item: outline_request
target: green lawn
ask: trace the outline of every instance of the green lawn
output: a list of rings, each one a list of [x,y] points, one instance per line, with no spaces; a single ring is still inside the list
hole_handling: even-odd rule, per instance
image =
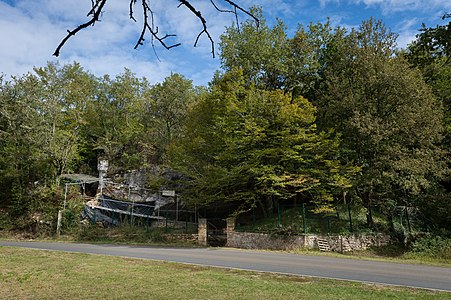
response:
[[[135,299],[449,299],[451,294],[431,291],[329,280],[313,278],[288,276],[211,268],[180,264],[116,257],[24,249],[8,247],[0,247],[0,299]]]

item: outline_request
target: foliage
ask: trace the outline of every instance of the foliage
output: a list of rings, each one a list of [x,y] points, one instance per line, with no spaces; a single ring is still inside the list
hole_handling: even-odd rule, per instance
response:
[[[7,207],[12,218],[20,216],[31,220],[33,213],[45,214],[44,219],[52,221],[61,202],[61,196],[58,192],[59,176],[64,173],[79,172],[91,174],[96,172],[98,158],[106,158],[110,160],[110,172],[114,173],[147,166],[151,163],[163,163],[168,145],[180,135],[180,125],[189,104],[194,99],[194,90],[190,81],[177,74],[173,74],[162,84],[151,86],[145,78],[140,79],[127,69],[113,79],[106,75],[99,79],[86,72],[78,63],[61,66],[52,62],[43,67],[34,69],[34,73],[12,78],[9,82],[0,76],[0,179],[2,183],[0,190],[1,207]]]
[[[155,146],[155,162],[160,164],[164,162],[167,149],[171,143],[181,137],[182,133],[181,125],[186,116],[189,106],[193,103],[195,96],[194,88],[191,81],[178,74],[172,74],[160,84],[159,83],[153,86],[146,95],[146,103],[142,121],[144,125],[145,134],[148,134]]]
[[[417,239],[412,245],[412,256],[421,256],[430,258],[435,259],[441,259],[445,261],[451,261],[451,239],[449,238],[438,236],[428,236],[421,238]]]
[[[333,128],[342,134],[343,142],[347,155],[355,160],[363,167],[356,192],[368,208],[373,204],[379,205],[389,216],[394,205],[401,203],[415,205],[412,200],[414,196],[431,187],[435,178],[442,178],[446,171],[444,160],[444,153],[438,146],[442,139],[441,106],[435,99],[417,71],[410,69],[408,65],[402,58],[393,57],[395,37],[379,22],[370,20],[363,23],[359,30],[354,30],[336,42],[334,52],[330,54],[330,60],[325,82],[326,88],[319,97],[319,121],[322,126]],[[372,223],[370,210],[368,222]]]
[[[258,87],[271,90],[284,88],[284,80],[281,75],[287,73],[287,65],[285,59],[287,57],[286,52],[288,50],[286,30],[286,26],[279,20],[273,28],[268,27],[260,9],[255,7],[250,11],[260,20],[259,25],[252,21],[248,20],[241,24],[237,24],[231,27],[227,27],[225,32],[221,37],[221,62],[222,66],[225,71],[230,71],[238,67],[243,70],[244,77],[248,85],[252,84]]]
[[[315,122],[315,109],[307,100],[301,97],[294,98],[279,91],[270,92],[246,86],[241,70],[235,70],[225,75],[212,89],[211,92],[200,100],[190,113],[187,123],[186,136],[179,145],[176,162],[178,167],[190,178],[187,183],[189,187],[186,195],[192,203],[205,204],[217,201],[238,203],[240,207],[237,212],[245,211],[261,202],[266,198],[289,199],[296,197],[307,197],[321,206],[327,206],[332,200],[332,186],[341,179],[349,177],[356,169],[351,166],[342,166],[337,158],[338,152],[339,140],[330,138],[330,133],[317,132]]]
[[[356,29],[333,28],[329,22],[299,26],[292,37],[288,36],[286,27],[280,19],[270,28],[257,7],[250,12],[261,21],[259,26],[249,20],[229,27],[221,38],[221,63],[224,73],[217,73],[209,88],[195,88],[190,80],[175,73],[154,86],[128,69],[114,77],[96,77],[86,71],[77,63],[62,66],[50,63],[27,74],[7,80],[0,75],[0,206],[8,212],[8,217],[25,227],[35,212],[51,223],[61,202],[61,193],[58,188],[59,174],[75,172],[96,174],[97,159],[109,159],[109,175],[133,169],[170,165],[181,172],[180,182],[170,184],[183,191],[185,200],[191,204],[221,206],[230,213],[260,209],[264,215],[273,213],[277,204],[308,202],[316,205],[315,212],[326,213],[339,202],[365,207],[368,224],[372,225],[374,216],[386,215],[382,226],[397,229],[393,218],[397,207],[407,207],[420,212],[429,230],[448,230],[450,222],[448,154],[451,138],[450,95],[449,24],[423,29],[406,51],[396,51],[396,36],[380,22],[371,18]],[[158,174],[148,178],[148,185],[156,190],[167,180]]]

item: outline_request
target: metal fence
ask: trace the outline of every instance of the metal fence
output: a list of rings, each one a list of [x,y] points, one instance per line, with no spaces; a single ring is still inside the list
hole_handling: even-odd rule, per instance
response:
[[[275,207],[273,215],[265,217],[258,215],[254,212],[246,218],[240,218],[238,222],[237,230],[259,232],[272,232],[277,231],[290,233],[353,233],[369,231],[383,231],[390,230],[403,231],[404,233],[421,232],[427,231],[427,224],[419,212],[415,208],[400,206],[394,208],[389,214],[377,207],[372,207],[371,210],[374,222],[373,226],[368,226],[366,217],[368,210],[360,205],[344,204],[338,205],[333,209],[326,212],[321,212],[316,206],[303,204],[280,204]]]

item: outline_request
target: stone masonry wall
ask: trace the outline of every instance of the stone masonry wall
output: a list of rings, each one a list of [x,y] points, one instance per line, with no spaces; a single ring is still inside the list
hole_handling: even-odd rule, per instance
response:
[[[333,236],[306,235],[288,236],[275,235],[259,233],[234,232],[228,232],[227,239],[227,247],[243,248],[248,249],[260,249],[283,250],[287,250],[301,248],[318,249],[317,239],[327,240],[331,251],[339,252],[343,252],[355,250],[364,250],[371,246],[379,246],[388,245],[390,242],[390,236],[379,234],[375,235]]]
[[[366,235],[356,235],[344,236],[340,235],[334,236],[324,236],[309,234],[305,235],[287,236],[256,233],[236,232],[234,229],[234,223],[232,220],[228,220],[227,225],[227,242],[226,246],[230,247],[250,249],[288,250],[292,249],[301,248],[318,249],[318,239],[325,240],[328,242],[331,251],[339,252],[343,252],[355,250],[364,250],[372,246],[379,246],[388,245],[391,241],[390,236],[382,234]]]

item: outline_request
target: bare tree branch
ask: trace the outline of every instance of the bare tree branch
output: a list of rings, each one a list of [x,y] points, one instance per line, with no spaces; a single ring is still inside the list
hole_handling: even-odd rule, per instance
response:
[[[236,17],[237,15],[237,11],[235,10],[239,10],[241,11],[250,17],[254,19],[257,25],[258,28],[260,23],[258,18],[254,16],[251,12],[247,10],[242,8],[242,7],[238,5],[233,1],[227,0],[223,0],[228,3],[233,7],[234,7],[235,11],[234,10]],[[238,24],[238,21],[237,22]]]
[[[210,0],[210,1],[217,11],[224,13],[234,13],[234,11],[228,10],[223,10],[218,7],[213,0]]]
[[[134,17],[133,7],[136,3],[137,0],[130,0],[129,9],[129,15],[130,19],[131,19],[136,22],[137,22],[135,18]]]
[[[189,1],[185,0],[179,0],[180,3],[178,7],[182,6],[183,5],[187,7],[201,22],[203,27],[203,29],[198,35],[193,46],[196,47],[200,37],[203,33],[205,33],[209,39],[211,43],[212,54],[213,58],[215,57],[214,50],[214,42],[209,32],[208,31],[205,18],[201,15],[201,12],[196,10],[191,4]]]
[[[134,48],[135,49],[139,48],[137,47],[144,44],[145,38],[144,38],[146,31],[149,31],[152,36],[152,47],[153,45],[153,38],[159,41],[161,45],[165,48],[169,50],[170,49],[182,45],[180,43],[169,45],[166,44],[165,39],[169,37],[174,37],[177,35],[169,34],[164,35],[166,36],[160,37],[158,35],[158,27],[154,27],[154,14],[146,0],[141,0],[142,7],[143,11],[143,28],[140,36]],[[149,12],[150,14],[151,24],[149,24]]]
[[[92,17],[89,21],[85,23],[80,25],[75,29],[73,31],[67,30],[68,33],[58,46],[53,54],[54,56],[58,57],[61,49],[70,37],[73,36],[81,30],[87,27],[95,24],[95,22],[99,21],[99,17],[102,12],[102,10],[107,0],[97,0],[95,4],[92,1],[93,5],[92,8],[88,14],[89,15],[87,16],[92,15]]]
[[[154,21],[154,13],[151,8],[150,4],[150,0],[142,0],[140,1],[143,17],[143,25],[142,30],[134,49],[137,49],[139,46],[144,44],[145,36],[147,32],[151,35],[151,44],[155,52],[155,47],[154,40],[156,40],[165,48],[169,50],[170,49],[181,45],[181,43],[168,44],[166,39],[177,36],[173,34],[167,34],[163,36],[160,36],[158,26],[155,26]],[[87,22],[80,25],[71,31],[67,29],[67,34],[58,46],[53,54],[53,55],[59,57],[61,49],[69,39],[81,30],[93,25],[100,20],[100,16],[102,13],[107,0],[91,0],[91,8],[87,15],[87,16],[92,18]],[[214,59],[215,55],[215,44],[212,37],[208,31],[207,22],[200,12],[193,6],[189,0],[179,0],[180,3],[177,7],[184,6],[193,14],[198,18],[202,25],[202,29],[197,36],[193,47],[196,47],[200,38],[204,33],[206,35],[211,44],[211,52]],[[233,10],[220,9],[213,0],[209,1],[215,9],[222,13],[234,13],[238,25],[238,11],[239,11],[249,16],[257,22],[257,28],[259,25],[259,20],[249,11],[243,8],[231,0],[224,0]],[[134,7],[138,1],[136,0],[130,0],[129,5],[129,16],[132,21],[137,22],[134,16]]]

